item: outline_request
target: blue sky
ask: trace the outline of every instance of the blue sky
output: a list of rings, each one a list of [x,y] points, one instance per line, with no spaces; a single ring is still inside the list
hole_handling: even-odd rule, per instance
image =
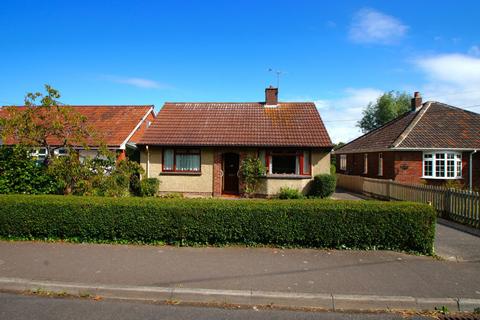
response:
[[[397,90],[409,92],[421,91],[425,99],[439,100],[479,112],[480,96],[480,1],[344,1],[340,2],[312,1],[76,1],[5,1],[0,2],[0,104],[21,104],[26,92],[42,90],[43,84],[47,83],[62,91],[62,102],[69,104],[155,104],[158,110],[165,101],[263,101],[265,86],[277,83],[269,68],[282,71],[279,94],[282,101],[308,100],[315,101],[334,141],[347,141],[360,134],[355,122],[361,117],[362,108],[384,91]]]

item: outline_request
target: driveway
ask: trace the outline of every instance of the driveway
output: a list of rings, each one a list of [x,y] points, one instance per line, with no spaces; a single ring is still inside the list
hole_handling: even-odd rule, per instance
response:
[[[465,262],[480,262],[480,230],[465,226],[439,218],[436,227],[435,252],[438,256],[448,261]],[[337,188],[337,189],[331,198],[335,200],[354,200],[359,201],[369,199],[362,195],[347,191],[343,189]]]
[[[476,230],[448,221],[439,218],[436,228],[435,253],[444,259],[451,261],[464,262],[480,262],[480,230]],[[466,229],[468,232],[462,231]]]

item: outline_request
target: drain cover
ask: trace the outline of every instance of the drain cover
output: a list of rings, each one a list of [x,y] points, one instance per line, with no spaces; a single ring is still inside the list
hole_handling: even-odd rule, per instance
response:
[[[443,315],[439,317],[439,319],[444,320],[480,320],[480,315]]]

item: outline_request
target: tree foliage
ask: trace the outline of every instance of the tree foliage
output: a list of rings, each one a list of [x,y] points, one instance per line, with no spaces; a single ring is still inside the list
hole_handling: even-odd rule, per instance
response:
[[[46,167],[37,163],[30,155],[29,150],[20,145],[12,147],[0,146],[0,194],[46,194],[55,193],[57,189],[56,181],[47,171]]]
[[[88,125],[87,118],[73,109],[58,102],[61,94],[49,85],[45,85],[46,93],[28,93],[25,98],[25,107],[7,107],[0,120],[0,136],[8,146],[2,147],[0,151],[0,192],[5,194],[16,193],[42,194],[49,193],[84,195],[111,196],[118,197],[130,195],[142,195],[140,176],[144,171],[137,162],[126,160],[117,162],[115,154],[107,150],[98,133]],[[87,149],[93,144],[99,148],[96,156],[92,158],[84,158],[80,157],[79,149]],[[47,148],[47,156],[43,162],[32,158],[32,149]],[[55,154],[54,149],[63,148],[68,152],[59,155]]]
[[[49,85],[45,85],[45,95],[39,92],[33,93],[28,93],[25,98],[25,108],[20,108],[15,106],[5,107],[6,113],[0,125],[2,139],[9,144],[17,144],[33,148],[45,147],[48,153],[44,163],[48,163],[54,155],[54,149],[59,148],[64,148],[71,150],[77,147],[87,148],[89,143],[101,144],[99,137],[92,128],[88,126],[86,117],[77,112],[72,108],[59,103],[60,93]]]
[[[139,177],[144,171],[138,163],[127,160],[116,162],[114,154],[105,151],[99,153],[97,157],[93,158],[86,158],[81,160],[76,152],[69,153],[68,156],[59,157],[55,157],[49,165],[48,170],[51,176],[55,177],[59,187],[59,191],[64,194],[122,197],[132,195],[141,195],[141,187]]]
[[[394,119],[410,110],[410,97],[405,93],[391,91],[385,93],[379,97],[375,103],[370,102],[363,112],[363,117],[357,124],[361,129],[365,133],[377,128]]]

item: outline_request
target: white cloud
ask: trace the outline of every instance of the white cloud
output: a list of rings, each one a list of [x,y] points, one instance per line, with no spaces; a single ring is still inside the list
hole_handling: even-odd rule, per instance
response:
[[[471,55],[476,56],[480,56],[480,46],[476,45],[473,45],[475,46],[470,47],[469,51],[467,52]]]
[[[140,88],[155,89],[166,89],[170,88],[170,86],[153,80],[143,78],[133,77],[127,77],[113,76],[110,75],[102,77],[112,82],[130,85],[133,86]]]
[[[380,90],[372,88],[348,88],[344,90],[344,96],[335,99],[325,100],[316,100],[315,102],[331,138],[334,143],[347,142],[361,135],[361,131],[357,126],[357,122],[362,116],[362,110],[371,102],[375,101],[384,92]]]
[[[387,15],[374,9],[365,8],[360,10],[355,14],[350,27],[349,36],[352,41],[359,43],[369,43],[388,44],[392,44],[397,42],[404,37],[408,30],[408,26],[404,25],[401,21],[392,16]]]
[[[466,107],[480,104],[480,58],[461,54],[442,54],[438,55],[420,58],[414,61],[414,62],[426,76],[427,82],[422,88],[423,94],[426,99],[439,101],[451,104],[460,107]],[[478,112],[478,108],[471,110]]]

